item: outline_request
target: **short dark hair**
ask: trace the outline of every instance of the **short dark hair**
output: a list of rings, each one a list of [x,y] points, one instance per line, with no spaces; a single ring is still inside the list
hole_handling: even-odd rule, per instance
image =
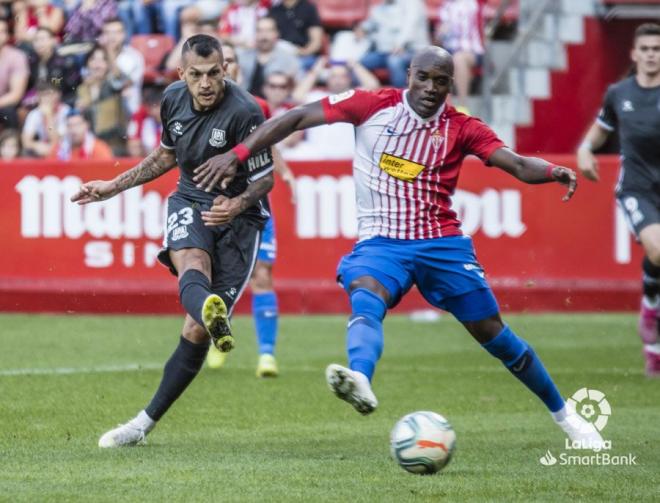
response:
[[[59,86],[55,85],[53,81],[45,81],[41,80],[37,82],[36,89],[36,93],[50,92],[48,91],[62,92]]]
[[[636,42],[639,37],[651,35],[652,36],[660,36],[660,24],[656,23],[644,23],[637,27],[634,34],[634,42]]]
[[[103,21],[103,24],[104,26],[109,24],[118,23],[122,25],[122,29],[124,26],[123,21],[118,17],[112,17]]]
[[[46,26],[41,25],[43,26],[37,26],[36,32],[42,31],[48,33],[51,37],[55,37],[55,33],[51,29]]]
[[[83,66],[87,68],[89,61],[96,52],[99,51],[102,53],[106,61],[111,64],[110,57],[107,50],[102,46],[99,43],[95,43],[89,52],[85,56],[83,62]]]
[[[71,108],[66,115],[66,119],[74,117],[80,117],[86,122],[87,122],[91,129],[93,123],[90,110],[83,110],[75,108]]]
[[[143,87],[143,103],[148,106],[160,104],[164,90],[164,87],[159,85],[147,85]]]
[[[214,37],[204,34],[198,34],[187,39],[182,48],[182,57],[183,59],[188,52],[195,52],[197,55],[205,58],[209,56],[215,51],[219,53],[222,57],[222,48],[218,39]]]

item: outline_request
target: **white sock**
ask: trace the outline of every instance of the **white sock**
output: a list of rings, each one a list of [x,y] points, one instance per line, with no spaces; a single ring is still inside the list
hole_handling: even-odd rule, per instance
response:
[[[646,351],[656,354],[660,355],[660,343],[655,343],[653,344],[646,344],[644,347]]]
[[[156,422],[147,414],[145,410],[143,410],[138,413],[138,415],[134,418],[133,423],[148,433],[155,426]]]
[[[553,418],[557,423],[561,422],[565,420],[568,414],[568,410],[565,404],[560,410],[555,412],[551,412],[551,414]]]
[[[649,309],[656,309],[659,307],[660,303],[660,297],[657,296],[651,297],[644,295],[642,299],[642,302],[645,307]]]

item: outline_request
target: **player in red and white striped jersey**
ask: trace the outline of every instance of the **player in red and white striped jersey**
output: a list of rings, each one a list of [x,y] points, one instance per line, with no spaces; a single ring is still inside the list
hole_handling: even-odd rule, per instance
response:
[[[351,91],[297,108],[263,124],[233,151],[211,159],[195,170],[195,181],[208,190],[220,182],[224,185],[231,180],[236,169],[251,153],[278,142],[292,131],[339,121],[353,123],[356,133],[356,150],[354,166],[359,224],[359,241],[352,252],[343,258],[338,269],[338,277],[350,297],[352,312],[347,329],[348,368],[333,364],[325,370],[328,383],[334,392],[364,414],[371,413],[378,404],[370,383],[383,347],[382,321],[388,308],[394,307],[414,283],[431,305],[451,312],[489,353],[501,360],[508,369],[545,403],[555,420],[572,440],[588,447],[602,447],[602,439],[594,427],[573,411],[568,410],[557,388],[531,347],[502,322],[497,304],[474,253],[471,239],[463,235],[449,199],[455,190],[462,161],[466,155],[475,155],[526,183],[536,184],[556,182],[569,186],[564,200],[569,200],[576,188],[576,175],[571,169],[552,165],[541,159],[520,156],[506,147],[487,125],[476,119],[458,112],[446,102],[453,76],[452,56],[442,48],[430,47],[415,55],[410,66],[408,90]],[[215,206],[203,216],[208,225],[223,219],[221,208]]]

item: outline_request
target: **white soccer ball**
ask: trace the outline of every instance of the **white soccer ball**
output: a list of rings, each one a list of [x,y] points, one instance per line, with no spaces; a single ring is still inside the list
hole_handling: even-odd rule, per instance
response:
[[[432,474],[440,470],[448,464],[452,456],[455,447],[456,435],[450,423],[441,415],[433,412],[425,411],[418,411],[406,415],[397,422],[390,435],[390,445],[391,455],[402,468],[412,473],[421,474]]]

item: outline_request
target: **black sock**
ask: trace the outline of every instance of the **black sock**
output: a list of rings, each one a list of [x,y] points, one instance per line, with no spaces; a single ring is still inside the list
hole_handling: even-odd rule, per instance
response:
[[[212,293],[210,289],[211,285],[209,280],[204,273],[198,270],[190,269],[185,272],[179,280],[179,286],[180,300],[186,311],[199,325],[204,326],[201,315],[202,306],[206,298]]]
[[[651,299],[655,298],[660,292],[660,267],[655,265],[645,256],[642,263],[643,273],[643,291],[644,295]]]
[[[179,344],[170,358],[165,365],[161,383],[150,403],[145,409],[149,417],[157,422],[186,388],[198,373],[206,357],[209,346],[208,342],[197,344],[191,342],[181,336]]]

